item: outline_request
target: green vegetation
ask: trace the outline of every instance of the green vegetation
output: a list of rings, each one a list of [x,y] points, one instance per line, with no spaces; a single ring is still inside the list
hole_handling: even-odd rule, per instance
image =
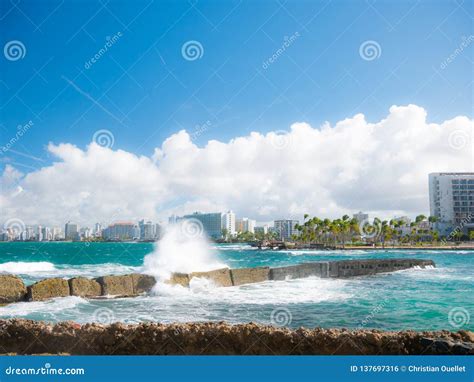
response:
[[[343,247],[348,244],[355,245],[379,245],[383,247],[386,245],[397,245],[401,244],[420,245],[424,243],[438,243],[440,240],[439,232],[433,230],[433,224],[437,221],[437,217],[427,217],[423,215],[418,215],[412,223],[408,223],[401,219],[383,220],[376,217],[371,221],[358,222],[355,218],[350,218],[347,214],[341,217],[333,220],[327,219],[323,219],[316,217],[310,218],[308,214],[304,214],[304,223],[296,226],[300,235],[296,235],[292,238],[299,243],[312,243],[326,245],[341,246]]]

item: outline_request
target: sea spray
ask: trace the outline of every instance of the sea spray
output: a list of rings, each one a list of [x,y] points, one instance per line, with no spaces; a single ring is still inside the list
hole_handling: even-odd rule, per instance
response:
[[[162,239],[156,244],[153,252],[145,256],[143,269],[144,273],[154,276],[159,282],[163,282],[169,279],[171,273],[176,272],[188,273],[198,271],[207,271],[227,267],[225,263],[221,262],[217,257],[217,253],[212,249],[200,223],[192,221],[192,219],[168,226]]]
[[[23,262],[8,262],[0,264],[0,273],[25,274],[35,273],[40,272],[48,272],[56,270],[55,265],[49,262],[42,261],[38,262]]]

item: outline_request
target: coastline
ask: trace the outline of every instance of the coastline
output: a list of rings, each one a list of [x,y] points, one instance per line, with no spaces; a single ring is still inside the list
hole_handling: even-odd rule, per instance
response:
[[[306,244],[289,245],[284,248],[275,248],[271,249],[265,247],[261,249],[262,251],[275,250],[311,250],[326,251],[357,250],[366,250],[370,251],[379,250],[429,250],[450,251],[463,250],[474,251],[474,242],[470,242],[467,244],[462,243],[458,245],[433,245],[429,244],[417,245],[387,245],[383,246],[359,245],[343,245],[318,247],[310,247]],[[0,245],[16,243],[21,244],[29,243],[52,244],[56,243],[63,244],[83,244],[87,246],[101,244],[111,244],[115,243],[128,244],[153,244],[158,242],[156,241],[104,241],[52,241],[41,242],[33,241],[0,241]],[[237,244],[244,245],[248,245],[252,246],[253,242],[213,242],[213,244],[233,245]]]
[[[417,332],[408,330],[400,331],[388,331],[364,329],[356,330],[341,329],[301,328],[293,330],[281,327],[269,326],[252,323],[232,325],[224,322],[181,323],[169,324],[152,323],[132,324],[115,323],[106,325],[92,323],[82,325],[70,321],[54,324],[22,319],[0,320],[0,343],[2,351],[5,355],[28,354],[90,355],[374,355],[378,354],[393,355],[474,355],[474,332],[463,330],[456,332],[444,331],[433,331]]]

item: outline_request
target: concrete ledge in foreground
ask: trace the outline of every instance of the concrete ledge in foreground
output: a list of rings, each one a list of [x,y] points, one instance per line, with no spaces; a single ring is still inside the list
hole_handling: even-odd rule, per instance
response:
[[[422,332],[406,331],[392,332],[376,330],[316,329],[301,328],[294,330],[251,323],[235,325],[224,323],[204,323],[170,324],[146,323],[135,325],[126,325],[119,323],[109,325],[91,324],[80,325],[72,322],[64,322],[52,325],[37,321],[18,319],[0,320],[0,344],[2,352],[16,354],[34,354],[121,355],[294,355],[454,355],[474,355],[474,333],[469,331],[450,332],[446,331],[432,331]]]

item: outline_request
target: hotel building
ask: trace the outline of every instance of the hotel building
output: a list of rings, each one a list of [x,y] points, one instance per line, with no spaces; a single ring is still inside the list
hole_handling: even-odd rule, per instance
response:
[[[274,227],[275,231],[277,234],[279,239],[284,241],[287,240],[291,240],[292,236],[294,235],[298,235],[299,233],[300,232],[295,229],[295,226],[300,223],[299,222],[298,220],[291,220],[288,219],[284,220],[275,220],[274,223]]]
[[[189,219],[195,219],[199,221],[202,225],[204,231],[210,238],[215,239],[222,239],[222,213],[203,213],[195,212],[195,213],[178,218],[176,218],[176,221],[184,220]]]
[[[236,220],[235,213],[231,211],[226,212],[228,213],[223,213],[222,216],[222,229],[226,229],[228,234],[232,236],[236,235]]]
[[[111,240],[126,241],[131,240],[138,239],[140,235],[140,231],[138,226],[132,222],[118,222],[109,226],[101,232],[105,240]]]
[[[439,231],[441,235],[449,236],[455,229],[461,230],[466,233],[474,229],[474,173],[462,172],[456,173],[451,172],[447,173],[433,173],[429,174],[430,215],[438,218],[435,228]]]

